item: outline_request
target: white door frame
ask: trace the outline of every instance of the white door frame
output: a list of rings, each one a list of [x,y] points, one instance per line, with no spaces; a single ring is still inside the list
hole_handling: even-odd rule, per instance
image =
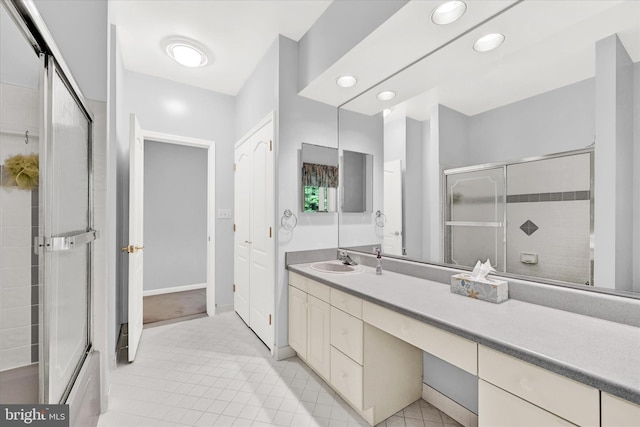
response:
[[[206,149],[208,154],[207,171],[208,182],[207,191],[208,200],[207,205],[207,272],[206,295],[206,309],[209,316],[215,315],[215,238],[215,145],[214,141],[205,140],[145,130],[142,130],[144,140]]]

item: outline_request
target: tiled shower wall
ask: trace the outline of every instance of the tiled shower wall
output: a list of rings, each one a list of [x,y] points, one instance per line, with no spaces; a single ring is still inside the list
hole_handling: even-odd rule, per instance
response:
[[[582,284],[590,280],[591,263],[590,258],[590,236],[591,232],[590,211],[590,153],[511,165],[507,166],[507,272],[529,276],[546,278]],[[528,264],[520,260],[523,253],[535,254],[538,259],[536,264]]]
[[[27,365],[38,361],[38,257],[33,255],[32,246],[33,238],[38,232],[38,190],[31,191],[10,187],[0,187],[0,371]],[[9,157],[16,154],[38,153],[38,143],[39,99],[38,90],[0,83],[0,166]],[[25,131],[30,133],[29,144],[25,143]]]

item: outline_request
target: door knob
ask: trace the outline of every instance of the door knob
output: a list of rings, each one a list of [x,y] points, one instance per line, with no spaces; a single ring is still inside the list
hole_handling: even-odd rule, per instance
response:
[[[253,243],[252,242],[252,241],[245,240],[244,243],[249,244]]]
[[[122,247],[121,250],[122,252],[133,253],[141,251],[144,249],[144,246],[132,245],[127,245],[129,246]]]

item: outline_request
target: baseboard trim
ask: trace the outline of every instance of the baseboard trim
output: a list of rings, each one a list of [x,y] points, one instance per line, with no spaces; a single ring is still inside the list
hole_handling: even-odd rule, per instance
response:
[[[461,424],[466,427],[478,427],[478,416],[469,410],[428,385],[423,383],[422,396],[423,399]]]
[[[143,297],[148,296],[159,295],[178,292],[193,290],[206,288],[208,284],[200,284],[184,285],[167,288],[160,289],[148,290],[143,291]]]
[[[216,305],[215,307],[214,314],[216,315],[224,313],[233,311],[234,309],[233,303],[229,305]]]
[[[285,346],[283,347],[275,347],[274,356],[275,359],[279,361],[282,360],[290,358],[296,356],[297,354],[295,350],[289,346]]]

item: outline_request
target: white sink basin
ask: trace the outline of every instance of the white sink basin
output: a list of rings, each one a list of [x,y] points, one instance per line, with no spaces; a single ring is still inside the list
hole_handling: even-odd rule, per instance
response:
[[[325,261],[323,262],[318,262],[310,265],[311,269],[322,272],[327,273],[341,274],[356,273],[363,271],[362,265],[348,265],[344,264],[340,261]]]

